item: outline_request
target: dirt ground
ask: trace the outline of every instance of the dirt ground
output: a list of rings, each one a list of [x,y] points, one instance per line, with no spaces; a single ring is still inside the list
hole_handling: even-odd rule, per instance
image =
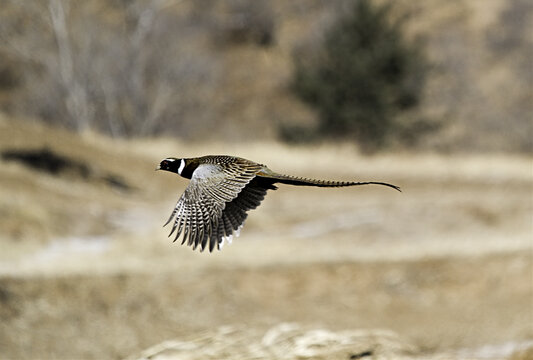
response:
[[[488,344],[495,346],[512,342],[517,346],[531,340],[531,282],[531,255],[514,253],[512,254],[453,259],[448,258],[393,262],[354,262],[289,264],[254,267],[207,267],[201,270],[180,272],[134,273],[18,278],[3,278],[1,282],[2,316],[2,346],[8,358],[120,358],[167,339],[189,338],[194,334],[228,325],[244,327],[250,331],[263,331],[286,322],[340,331],[347,329],[385,329],[393,331],[422,354],[446,351],[458,354],[474,353]],[[491,358],[499,358],[499,350],[495,348]]]
[[[101,174],[118,172],[133,191],[114,190],[94,181],[40,173],[16,163],[0,160],[0,225],[0,359],[68,359],[141,358],[144,350],[165,341],[182,346],[171,359],[369,359],[388,358],[445,359],[532,359],[533,347],[533,159],[526,157],[496,155],[456,156],[397,154],[363,157],[348,147],[290,148],[275,144],[232,145],[178,144],[162,140],[113,143],[97,138],[72,139],[70,134],[43,129],[7,127],[0,122],[0,149],[46,145],[57,151],[91,163]],[[172,155],[195,155],[208,153],[229,153],[264,162],[277,171],[329,179],[383,180],[402,186],[402,194],[387,188],[306,189],[283,186],[269,193],[261,207],[251,212],[240,237],[218,253],[200,253],[171,242],[162,226],[187,181],[152,170],[159,159]],[[342,356],[329,351],[327,340],[320,354],[292,351],[303,337],[262,353],[274,329],[302,329],[311,335],[328,334],[359,334],[367,341],[352,348],[344,342]],[[394,345],[384,345],[383,339],[392,337]],[[203,352],[191,353],[199,343]]]

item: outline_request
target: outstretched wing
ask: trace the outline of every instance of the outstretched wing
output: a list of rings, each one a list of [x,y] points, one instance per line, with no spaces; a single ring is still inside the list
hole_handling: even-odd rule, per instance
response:
[[[184,193],[178,201],[175,208],[166,224],[171,222],[175,218],[169,237],[176,231],[175,241],[183,234],[182,244],[186,244],[195,248],[200,245],[202,251],[209,241],[209,250],[212,251],[215,247],[219,248],[224,237],[230,239],[234,230],[238,230],[244,220],[241,211],[240,201],[236,201],[234,205],[230,205],[253,179],[261,167],[261,165],[238,159],[231,163],[211,164],[200,164],[194,172],[190,182]]]
[[[255,177],[246,185],[238,195],[238,196],[231,201],[226,203],[226,205],[219,220],[216,233],[216,237],[219,241],[220,246],[222,246],[224,237],[230,243],[232,240],[234,230],[237,237],[247,217],[247,212],[258,207],[269,189],[274,190],[278,188],[270,181],[262,178]]]

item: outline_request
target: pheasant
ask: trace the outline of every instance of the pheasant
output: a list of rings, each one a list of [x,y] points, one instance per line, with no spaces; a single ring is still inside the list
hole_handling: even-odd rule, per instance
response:
[[[231,244],[233,236],[238,236],[246,218],[248,211],[260,205],[268,190],[277,190],[276,183],[301,186],[328,187],[342,187],[375,184],[389,187],[401,192],[398,186],[383,182],[369,181],[360,182],[348,181],[333,181],[309,179],[276,173],[264,165],[242,158],[223,155],[211,155],[195,158],[176,158],[170,157],[162,160],[156,170],[163,170],[175,173],[191,181],[179,199],[164,227],[174,220],[169,237],[175,232],[174,242],[183,234],[182,243],[191,246],[195,250],[198,246],[202,252],[207,247],[211,253],[215,248],[220,250],[224,244],[224,240]]]

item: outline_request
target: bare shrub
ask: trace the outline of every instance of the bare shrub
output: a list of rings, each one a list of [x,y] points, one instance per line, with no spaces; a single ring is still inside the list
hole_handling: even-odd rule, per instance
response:
[[[45,2],[8,1],[9,11],[3,16],[0,28],[0,50],[17,59],[23,68],[22,83],[23,91],[19,91],[12,103],[16,105],[16,111],[42,118],[47,122],[63,124],[78,131],[91,129],[105,132],[115,136],[148,135],[160,132],[164,129],[187,131],[185,119],[209,117],[209,109],[203,106],[202,99],[215,89],[211,82],[218,62],[200,51],[202,34],[200,28],[187,26],[188,19],[172,9],[180,2],[169,0],[115,2],[104,6],[97,2],[51,0]]]

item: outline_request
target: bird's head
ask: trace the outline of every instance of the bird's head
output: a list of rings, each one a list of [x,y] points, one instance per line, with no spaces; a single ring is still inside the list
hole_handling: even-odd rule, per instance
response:
[[[180,175],[185,167],[185,160],[183,159],[179,159],[170,157],[165,159],[161,161],[156,170],[163,170],[176,173]]]

